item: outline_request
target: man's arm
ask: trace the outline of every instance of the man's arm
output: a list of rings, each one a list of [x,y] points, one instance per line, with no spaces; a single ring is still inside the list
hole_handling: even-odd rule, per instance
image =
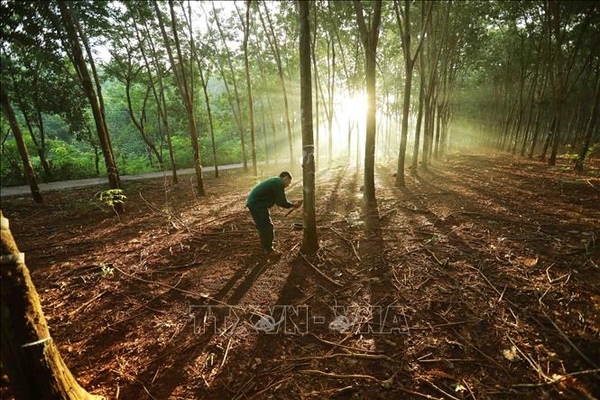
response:
[[[289,202],[286,198],[285,194],[284,187],[283,185],[279,185],[276,187],[275,194],[275,201],[278,206],[285,208],[291,208],[295,206],[294,204]]]

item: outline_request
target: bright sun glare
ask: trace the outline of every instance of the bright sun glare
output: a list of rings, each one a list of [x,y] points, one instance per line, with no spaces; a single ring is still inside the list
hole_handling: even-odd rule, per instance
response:
[[[352,147],[355,148],[357,133],[358,132],[362,135],[365,128],[366,115],[367,109],[367,98],[366,94],[358,92],[351,93],[349,92],[343,92],[336,96],[337,100],[335,105],[333,127],[333,144],[334,152],[343,152],[347,151],[348,135],[350,129],[352,132]]]
[[[366,94],[362,93],[354,93],[356,94],[344,93],[340,98],[339,105],[342,116],[343,115],[350,118],[356,118],[358,119],[363,118],[366,113],[367,107],[367,98]]]

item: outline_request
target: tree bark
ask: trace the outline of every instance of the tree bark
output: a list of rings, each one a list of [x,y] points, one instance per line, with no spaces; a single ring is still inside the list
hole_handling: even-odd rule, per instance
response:
[[[186,22],[188,26],[191,51],[191,58],[195,60],[197,65],[200,78],[200,82],[202,86],[209,123],[209,127],[213,157],[213,164],[216,178],[220,177],[219,176],[218,161],[216,151],[216,147],[213,122],[209,96],[207,87],[209,78],[204,76],[203,67],[200,56],[196,48],[192,27],[192,10],[190,1],[188,1],[188,15],[189,17]],[[181,7],[184,14],[185,14],[185,9],[182,3]],[[189,70],[192,70],[191,65]]]
[[[358,26],[365,54],[366,68],[366,90],[368,99],[366,135],[364,162],[364,205],[367,210],[373,209],[377,206],[375,191],[374,175],[375,165],[376,114],[376,56],[381,18],[382,1],[378,0],[374,1],[374,10],[369,22],[369,29],[364,18],[362,5],[360,0],[354,0],[353,4],[356,12]]]
[[[427,17],[423,11],[423,29],[420,35],[419,43],[415,52],[414,57],[411,53],[410,14],[410,0],[405,0],[402,15],[399,9],[398,0],[394,0],[394,7],[397,23],[400,29],[401,43],[404,55],[406,80],[404,86],[404,93],[402,115],[401,136],[398,157],[398,161],[395,185],[400,188],[405,186],[404,174],[405,160],[408,137],[408,121],[410,109],[410,103],[413,73],[415,62],[419,54],[423,43],[424,36],[424,29],[431,13],[432,7],[429,3]]]
[[[300,57],[301,103],[301,113],[303,156],[303,194],[304,198],[303,207],[304,232],[303,237],[302,252],[308,254],[314,254],[318,249],[318,241],[316,229],[315,200],[315,168],[312,101],[311,55],[309,14],[310,2],[302,1],[298,1],[300,29],[299,51]]]
[[[120,180],[116,163],[114,157],[107,127],[101,105],[101,94],[96,92],[90,75],[87,66],[76,29],[76,25],[70,10],[68,1],[58,1],[57,3],[67,35],[73,63],[83,87],[85,93],[88,98],[94,119],[100,144],[104,157],[110,189],[120,189]],[[122,203],[117,203],[114,205],[116,213],[123,213],[124,211]]]
[[[600,114],[600,68],[598,65],[596,68],[595,80],[596,84],[595,85],[594,100],[592,106],[592,110],[586,128],[584,142],[580,152],[575,162],[574,171],[583,172],[585,160],[586,160],[591,143],[592,138],[594,133],[597,128]]]
[[[419,75],[420,79],[419,100],[419,106],[416,125],[415,130],[415,136],[413,152],[413,156],[411,162],[411,174],[417,176],[418,162],[418,157],[420,145],[421,129],[423,117],[425,86],[424,56],[422,51],[419,55]]]
[[[139,120],[136,119],[133,107],[133,102],[131,96],[131,87],[134,76],[128,75],[130,76],[124,76],[127,105],[127,109],[131,120],[140,133],[143,141],[152,154],[156,157],[161,171],[163,168],[163,161],[162,156],[154,143],[147,133],[145,125],[147,102],[151,88],[150,85],[148,85],[144,99]],[[131,69],[131,64],[127,67]]]
[[[243,165],[244,172],[248,172],[248,170],[244,131],[242,119],[241,101],[237,85],[237,80],[235,76],[233,65],[231,52],[225,39],[224,33],[220,24],[216,9],[213,2],[211,2],[215,16],[215,22],[221,38],[222,45],[226,52],[228,65],[233,87],[233,91],[235,98],[235,107],[233,103],[230,89],[222,67],[218,63],[217,66],[221,74],[228,96],[228,100],[230,103],[238,129],[238,133],[240,137],[240,141]]]
[[[1,265],[0,269],[1,281],[1,356],[3,368],[9,377],[11,387],[17,399],[27,399],[52,400],[56,399],[81,400],[103,399],[104,397],[90,394],[79,385],[64,362],[51,336],[42,309],[39,297],[31,279],[24,258],[24,254],[20,252],[9,229],[9,223],[0,210],[1,246]]]
[[[184,60],[179,39],[173,0],[169,0],[169,5],[171,17],[171,25],[177,58],[178,72],[174,75],[179,78],[179,85],[184,102],[188,118],[188,122],[190,130],[190,137],[194,160],[194,167],[196,175],[197,189],[197,193],[200,197],[206,195],[203,184],[203,179],[202,164],[199,145],[199,136],[195,113],[194,96],[194,83],[193,62],[190,58],[189,70],[187,74],[184,64]],[[193,53],[193,38],[190,36],[191,50]],[[174,62],[172,67],[177,68]],[[187,77],[189,74],[189,83]]]
[[[47,150],[45,144],[45,132],[43,118],[40,105],[39,104],[39,88],[38,77],[36,77],[33,87],[34,89],[34,94],[28,93],[33,102],[34,110],[31,110],[32,116],[29,115],[27,104],[21,95],[22,92],[15,82],[15,77],[12,78],[14,99],[24,118],[25,124],[39,156],[41,165],[44,171],[44,174],[47,179],[52,179],[52,171],[46,157]],[[40,139],[38,143],[38,141],[34,132],[33,123],[39,129]],[[38,68],[40,63],[38,62],[35,68]],[[32,123],[32,118],[34,122]]]
[[[154,1],[154,7],[165,44],[169,59],[173,67],[175,78],[182,100],[184,103],[188,120],[190,139],[193,152],[195,170],[197,183],[196,192],[199,196],[206,196],[203,185],[202,166],[200,156],[198,140],[198,133],[194,111],[193,96],[193,78],[189,86],[186,77],[186,72],[183,63],[183,58],[180,45],[178,38],[173,2],[169,0],[169,4],[172,20],[172,27],[175,46],[178,57],[177,63],[174,57],[169,43],[169,39],[162,19],[162,15],[157,1]]]
[[[164,96],[164,88],[162,78],[162,71],[157,60],[156,51],[154,44],[147,26],[147,21],[144,25],[146,35],[145,40],[148,41],[153,57],[154,67],[155,67],[158,86],[158,93],[155,84],[153,80],[149,62],[143,45],[140,46],[140,51],[144,60],[150,85],[152,89],[157,108],[159,125],[164,128],[164,134],[166,138],[168,147],[173,181],[173,184],[178,184],[177,168],[175,160],[166,108],[166,100]],[[134,19],[134,26],[139,43],[143,43],[138,26]]]
[[[294,151],[293,131],[290,117],[289,104],[286,85],[284,77],[283,67],[281,59],[277,37],[274,32],[273,25],[268,12],[266,14],[268,25],[268,29],[271,35],[267,35],[267,39],[273,53],[277,66],[278,74],[282,88],[284,107],[288,137],[290,160],[290,165],[293,170],[295,164]],[[267,31],[267,27],[264,22],[263,15],[259,7],[259,15],[265,31]]]
[[[2,109],[8,121],[16,141],[18,149],[23,165],[25,171],[25,175],[30,188],[33,200],[37,203],[43,203],[43,198],[39,189],[36,175],[30,161],[27,148],[23,138],[22,132],[17,121],[15,114],[7,94],[6,90],[1,90],[0,93]]]
[[[215,176],[217,179],[219,176],[218,162],[217,157],[216,146],[214,130],[214,126],[210,101],[208,90],[208,79],[204,79],[204,74],[202,70],[202,67],[199,56],[197,60],[201,82],[205,99],[206,107],[209,123],[209,128],[211,137],[211,141],[213,157],[213,161]]]
[[[248,45],[250,29],[250,8],[251,0],[246,0],[246,7],[245,22],[243,23],[244,31],[243,46],[244,56],[245,72],[247,87],[248,104],[249,114],[251,145],[252,147],[251,152],[253,168],[253,174],[256,178],[258,176],[256,152],[255,128],[254,123],[254,104],[252,88],[252,84],[250,76],[250,70],[248,50]]]

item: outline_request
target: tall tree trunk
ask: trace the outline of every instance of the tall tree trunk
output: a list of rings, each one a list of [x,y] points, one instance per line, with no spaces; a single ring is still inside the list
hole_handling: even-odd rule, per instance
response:
[[[315,118],[314,135],[316,140],[315,151],[315,171],[318,171],[319,167],[319,159],[321,155],[321,150],[319,147],[319,130],[321,122],[321,116],[319,113],[319,87],[320,83],[319,78],[319,69],[317,61],[317,55],[315,51],[317,40],[317,30],[318,28],[317,13],[315,9],[314,15],[314,19],[312,28],[314,29],[312,33],[310,50],[312,66],[315,77],[313,80],[314,84],[313,93],[315,93]]]
[[[536,97],[538,105],[538,111],[537,109],[536,119],[534,123],[534,130],[531,142],[531,146],[529,150],[528,157],[530,159],[532,159],[536,148],[541,127],[542,115],[544,107],[543,108],[542,100],[544,97],[546,92],[548,81],[548,71],[546,70],[542,78],[542,84]]]
[[[404,0],[404,7],[401,14],[399,7],[398,0],[394,0],[394,7],[396,18],[400,31],[402,48],[404,54],[406,79],[404,86],[404,92],[402,116],[401,134],[396,179],[395,183],[396,187],[401,187],[405,186],[404,173],[406,152],[408,137],[408,124],[413,73],[413,69],[423,43],[425,25],[431,13],[432,8],[431,4],[428,4],[428,11],[426,16],[424,7],[422,14],[423,30],[420,35],[418,45],[414,55],[411,54],[410,13],[410,0]]]
[[[529,135],[532,123],[533,117],[533,113],[535,106],[535,93],[540,73],[539,68],[539,64],[536,64],[536,70],[534,71],[533,82],[532,82],[527,101],[528,105],[527,121],[523,137],[522,142],[520,153],[521,157],[525,155],[526,147],[529,139]]]
[[[335,43],[331,39],[331,66],[328,85],[329,89],[329,107],[330,113],[328,121],[328,164],[330,167],[332,162],[333,156],[333,128],[334,106],[335,87],[336,73],[336,60]]]
[[[213,157],[213,162],[215,173],[215,177],[218,178],[219,177],[219,173],[216,148],[214,129],[211,106],[210,105],[210,100],[208,90],[208,79],[205,79],[199,57],[197,57],[199,72],[200,77],[206,104],[207,113],[209,121],[209,128],[211,137],[211,141]]]
[[[188,27],[192,60],[195,60],[197,65],[200,78],[200,82],[202,86],[209,123],[209,127],[213,157],[213,164],[216,178],[219,178],[218,162],[217,157],[213,122],[209,96],[207,87],[209,78],[208,75],[205,80],[202,62],[200,56],[196,50],[195,41],[193,36],[192,23],[193,22],[192,15],[191,2],[188,0],[187,5],[188,12],[187,13],[186,20]],[[181,7],[184,15],[186,15],[184,6],[182,2]],[[193,71],[192,65],[190,65],[190,71]],[[193,93],[193,86],[192,91]]]
[[[244,173],[248,171],[248,167],[246,150],[244,128],[243,123],[241,103],[241,97],[238,90],[237,80],[235,76],[231,52],[227,44],[224,33],[220,24],[214,2],[211,2],[215,16],[215,22],[221,38],[222,45],[226,52],[228,66],[231,77],[233,88],[233,92],[235,103],[233,102],[231,92],[223,69],[218,63],[216,68],[219,68],[228,96],[228,100],[232,109],[238,130],[238,133],[240,137],[240,141]]]
[[[1,291],[1,354],[2,366],[10,380],[11,387],[17,399],[29,399],[52,400],[56,399],[79,400],[103,399],[103,397],[90,394],[78,384],[61,357],[55,342],[51,338],[48,326],[44,316],[38,294],[34,286],[25,262],[24,254],[20,252],[9,229],[9,223],[0,210],[1,248]]]
[[[422,160],[421,164],[423,169],[427,170],[429,162],[429,152],[431,137],[432,128],[431,126],[433,118],[431,114],[432,114],[431,98],[431,89],[427,88],[424,94],[424,116],[423,143],[421,156]]]
[[[12,77],[13,91],[15,98],[11,100],[16,102],[17,108],[21,110],[28,131],[32,141],[36,147],[37,153],[40,159],[40,163],[44,171],[44,174],[47,179],[51,179],[52,175],[52,171],[46,157],[46,152],[44,126],[43,119],[38,100],[39,95],[37,79],[34,85],[35,91],[33,94],[29,93],[26,95],[35,97],[33,100],[35,109],[33,112],[34,116],[30,118],[26,104],[16,83],[14,77]],[[40,134],[40,140],[39,143],[34,132],[34,124],[31,120],[33,118],[38,129]]]
[[[242,20],[244,32],[243,43],[245,74],[247,86],[248,105],[249,115],[251,145],[252,147],[251,152],[253,168],[253,176],[258,176],[256,153],[255,126],[254,125],[254,110],[252,84],[250,74],[250,70],[248,49],[248,45],[250,30],[250,12],[251,0],[245,0],[246,4],[246,11],[244,20],[240,17]]]
[[[276,34],[275,34],[272,22],[268,12],[266,14],[268,25],[268,30],[271,35],[267,34],[267,40],[272,50],[276,63],[283,94],[285,117],[289,143],[290,163],[292,170],[295,165],[293,132],[291,120],[290,118],[289,103],[281,58]],[[259,6],[259,15],[265,31],[267,31],[267,27],[264,22],[262,13]]]
[[[422,51],[419,56],[419,72],[420,78],[419,101],[419,106],[416,125],[415,130],[415,137],[413,150],[413,154],[411,166],[411,174],[416,176],[418,167],[418,157],[420,146],[421,131],[421,127],[423,119],[423,115],[425,96],[425,81],[424,60],[424,56]]]
[[[146,115],[147,102],[151,89],[150,85],[147,87],[139,120],[135,116],[131,94],[131,85],[133,77],[131,76],[125,76],[125,88],[128,113],[132,122],[137,129],[139,131],[143,141],[150,152],[152,154],[156,157],[161,171],[163,167],[163,161],[161,153],[159,152],[154,143],[146,131],[146,127],[145,123]]]
[[[140,46],[140,50],[146,66],[149,81],[152,89],[158,112],[159,125],[164,128],[164,132],[167,142],[171,167],[173,182],[173,184],[178,184],[177,168],[175,160],[168,120],[166,106],[166,100],[164,94],[164,88],[162,78],[162,71],[159,64],[154,43],[150,35],[147,23],[144,26],[146,35],[145,39],[149,43],[153,58],[154,66],[156,72],[158,87],[158,93],[152,77],[152,73],[150,67],[146,54],[144,50],[144,46]],[[139,42],[141,43],[142,39],[136,22],[134,19],[134,25]]]
[[[553,143],[555,132],[559,123],[558,116],[554,114],[551,121],[552,121],[549,127],[548,133],[547,133],[543,148],[542,153],[539,158],[543,161],[546,161],[546,157],[549,146]]]
[[[576,39],[566,48],[565,44],[567,40],[568,24],[572,17],[571,10],[559,2],[548,1],[547,5],[553,36],[555,40],[554,49],[555,53],[552,59],[552,65],[554,111],[558,116],[558,121],[554,136],[552,151],[548,161],[549,166],[555,165],[559,146],[561,145],[563,136],[561,124],[564,110],[569,94],[592,58],[597,57],[599,47],[597,42],[592,46],[585,46],[583,38],[585,33],[590,25],[596,9],[595,5],[589,4],[582,23],[579,27]],[[581,67],[578,73],[573,75],[576,60],[581,59],[580,50],[590,49],[584,61],[580,63]],[[565,50],[571,51],[565,54]]]
[[[180,44],[178,38],[174,7],[172,1],[168,1],[171,13],[171,20],[175,47],[178,57],[177,63],[174,57],[169,43],[169,39],[163,22],[162,15],[157,1],[154,1],[154,7],[165,44],[169,59],[173,68],[175,79],[183,102],[185,107],[189,125],[191,146],[193,151],[194,163],[194,167],[196,174],[197,184],[196,193],[200,196],[205,196],[203,184],[202,167],[199,150],[198,135],[193,100],[193,78],[188,86]]]
[[[277,131],[273,109],[270,98],[267,96],[267,104],[269,111],[269,116],[270,124],[272,132],[273,155],[274,163],[277,164],[279,156],[278,145],[278,140]]]
[[[596,81],[594,93],[592,108],[589,119],[586,126],[584,141],[583,145],[577,158],[575,161],[575,171],[582,172],[584,168],[584,164],[588,153],[593,135],[598,130],[600,115],[600,66],[596,66],[595,83]]]
[[[264,145],[265,157],[265,164],[269,165],[270,161],[270,155],[269,146],[268,146],[266,117],[267,112],[266,111],[264,105],[262,105],[261,110],[261,131]]]
[[[101,93],[96,93],[91,77],[89,73],[78,36],[74,19],[69,7],[69,3],[65,1],[58,1],[57,3],[67,35],[73,63],[83,87],[85,93],[88,98],[94,119],[100,144],[104,157],[110,189],[120,189],[120,180],[116,163],[113,154],[110,138],[101,104]],[[124,213],[123,203],[116,203],[114,206],[116,213]]]
[[[311,57],[309,10],[311,3],[304,1],[298,1],[300,29],[299,52],[300,56],[301,102],[301,117],[302,133],[303,155],[303,194],[304,200],[303,207],[304,232],[303,236],[302,253],[313,254],[318,250],[318,240],[316,228],[315,201],[315,169],[312,102]]]
[[[406,79],[405,78],[402,116],[400,145],[399,148],[397,169],[395,185],[397,187],[404,187],[405,185],[404,175],[405,159],[408,137],[408,120],[410,109],[410,97],[412,82],[412,67],[413,60],[409,58],[405,63]]]
[[[197,192],[199,196],[206,196],[203,184],[203,176],[199,142],[199,133],[196,120],[194,74],[194,57],[195,51],[193,38],[192,34],[191,15],[189,17],[189,33],[190,49],[189,70],[186,72],[184,59],[178,35],[175,11],[174,6],[174,1],[170,0],[169,5],[171,17],[171,24],[176,53],[178,60],[180,83],[188,117],[190,129],[190,137],[193,151],[194,161],[194,165],[197,181]]]
[[[367,210],[374,209],[377,204],[376,200],[374,175],[375,169],[376,116],[376,58],[381,18],[382,0],[374,0],[374,10],[367,25],[363,12],[363,8],[360,0],[354,0],[353,2],[356,13],[359,30],[363,47],[365,52],[366,90],[368,99],[366,135],[364,162],[364,205]]]
[[[442,153],[440,149],[441,143],[441,137],[442,119],[442,115],[444,107],[441,103],[437,103],[436,125],[435,128],[435,146],[433,152],[433,156],[436,160],[440,158],[440,154]]]
[[[331,74],[330,61],[331,58],[330,53],[330,48],[333,44],[331,38],[327,38],[327,55],[325,60],[327,73],[326,80],[327,78],[327,89],[329,97],[327,101],[323,92],[323,85],[319,85],[316,93],[316,97],[321,98],[327,124],[327,132],[330,132],[331,130],[333,118],[333,108],[332,110],[333,98],[332,100],[333,93],[331,92],[330,81]],[[319,139],[317,137],[317,144],[319,143]]]
[[[310,51],[311,49],[311,60],[314,73],[314,86],[313,93],[315,93],[315,113],[314,111],[315,125],[314,136],[316,140],[315,151],[315,172],[319,167],[320,149],[319,144],[320,120],[319,93],[318,89],[320,85],[318,66],[315,49],[316,45],[317,31],[318,28],[317,13],[315,9],[314,15],[314,19],[312,28],[314,29],[312,33]]]
[[[40,136],[39,146],[36,140],[32,130],[30,130],[31,137],[35,144],[37,148],[39,157],[40,157],[40,162],[44,170],[45,175],[48,179],[52,179],[52,170],[50,165],[47,160],[46,153],[47,153],[46,140],[45,127],[41,107],[39,103],[41,99],[39,92],[39,76],[36,76],[35,81],[35,97],[34,101],[35,107],[35,124],[38,128]],[[41,62],[37,61],[38,65]]]
[[[36,175],[30,161],[27,148],[23,138],[22,132],[17,121],[15,114],[7,94],[6,90],[1,90],[0,93],[2,109],[8,121],[16,141],[18,150],[24,169],[26,178],[29,185],[33,200],[37,203],[43,203],[43,198],[39,189]]]

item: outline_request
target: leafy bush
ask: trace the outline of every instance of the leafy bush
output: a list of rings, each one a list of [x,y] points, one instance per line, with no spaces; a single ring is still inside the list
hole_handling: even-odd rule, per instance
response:
[[[119,170],[119,174],[124,175],[132,175],[141,174],[154,171],[158,169],[158,163],[155,163],[154,166],[151,166],[148,159],[146,155],[135,155],[137,154],[130,155],[126,153],[122,153],[120,157],[116,160]]]
[[[222,142],[217,144],[217,155],[219,164],[230,164],[239,163],[242,161],[241,152],[241,145],[237,142],[228,141],[226,142]]]
[[[23,171],[22,163],[17,150],[16,142],[7,140],[2,146],[2,156],[0,159],[0,179],[3,186],[21,185],[26,183]]]
[[[72,144],[59,140],[53,140],[49,142],[48,158],[52,169],[55,180],[61,180],[82,179],[96,176],[95,165],[95,156],[93,152],[83,150]]]
[[[172,142],[175,159],[178,168],[193,168],[194,164],[193,153],[191,146],[189,137],[181,135],[174,135],[172,138]]]

